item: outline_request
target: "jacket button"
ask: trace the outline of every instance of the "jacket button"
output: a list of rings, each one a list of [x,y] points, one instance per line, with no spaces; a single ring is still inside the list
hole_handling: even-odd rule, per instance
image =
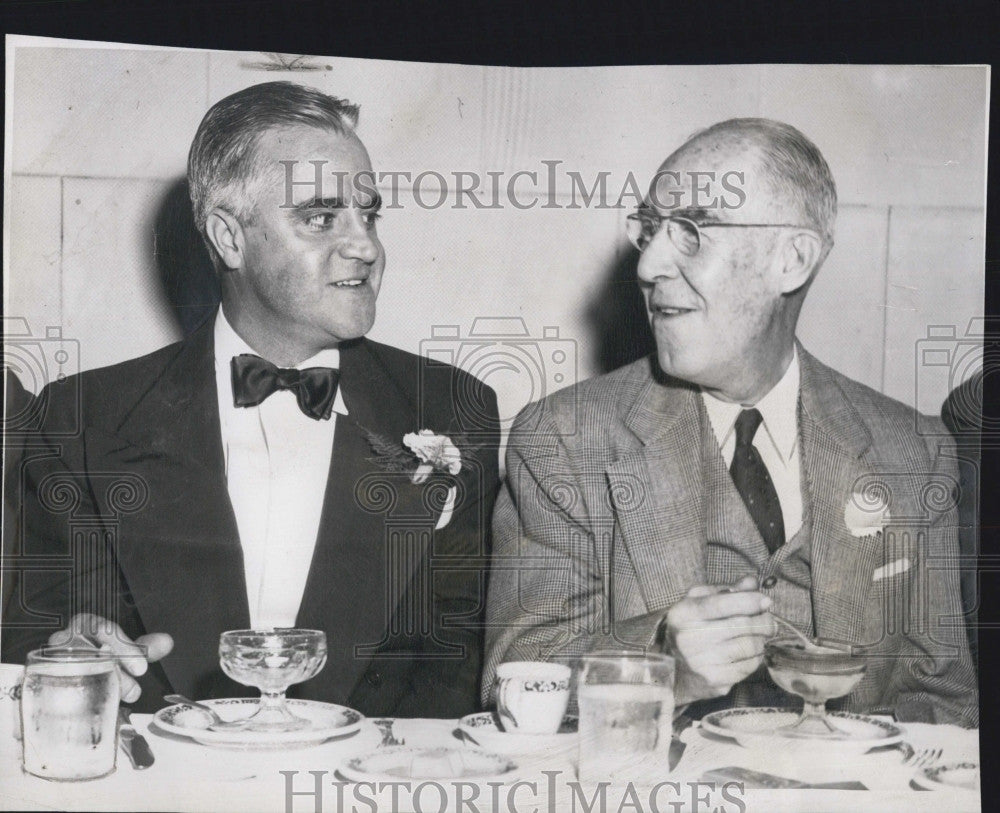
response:
[[[769,589],[773,588],[777,584],[777,580],[776,576],[772,575],[764,579],[761,583],[761,587],[765,589]]]
[[[379,686],[382,682],[382,675],[378,671],[374,672],[366,673],[365,679],[368,684],[372,686]]]

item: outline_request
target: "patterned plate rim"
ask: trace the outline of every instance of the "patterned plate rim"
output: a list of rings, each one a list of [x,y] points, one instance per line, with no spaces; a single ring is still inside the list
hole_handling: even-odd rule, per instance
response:
[[[938,778],[940,774],[962,770],[974,770],[978,773],[980,769],[980,764],[973,762],[956,762],[932,766],[921,769],[917,774],[915,778],[918,784],[922,784],[926,787],[943,790],[965,790],[978,793],[978,788],[970,788],[962,785],[943,782]]]
[[[288,699],[291,707],[318,708],[340,712],[343,716],[343,723],[299,731],[268,733],[238,731],[212,731],[208,729],[186,727],[172,721],[182,711],[194,709],[190,705],[183,703],[173,704],[155,712],[153,718],[157,725],[165,731],[201,742],[206,741],[229,744],[271,742],[294,742],[318,740],[354,732],[366,718],[361,713],[348,707],[326,702],[302,699]],[[218,698],[199,701],[211,706],[244,705],[259,705],[259,698]]]
[[[702,726],[711,732],[733,739],[739,737],[774,738],[774,731],[738,731],[723,726],[718,722],[728,717],[740,717],[753,715],[784,714],[798,716],[799,712],[793,709],[778,707],[743,707],[717,711],[706,715],[701,721]],[[836,741],[856,745],[869,743],[889,745],[891,741],[903,737],[903,730],[895,724],[866,715],[842,711],[828,712],[828,716],[838,719],[858,721],[876,727],[885,733],[882,737]],[[795,739],[800,743],[811,743],[813,740]],[[815,740],[816,743],[825,743],[825,740]]]
[[[448,780],[467,782],[485,780],[505,776],[519,769],[519,765],[509,756],[495,753],[481,749],[456,748],[449,746],[414,746],[401,745],[382,748],[350,758],[341,765],[340,772],[348,771],[358,776],[377,780],[399,782],[402,778],[386,773],[367,770],[360,763],[372,758],[407,752],[439,755],[454,752],[462,756],[472,753],[492,761],[500,767],[496,772],[457,777],[421,777],[421,781]]]
[[[485,711],[469,714],[461,718],[458,724],[460,728],[464,728],[473,733],[479,733],[507,737],[511,736],[548,737],[567,737],[574,736],[577,732],[576,730],[544,735],[527,734],[518,732],[509,732],[499,729],[496,724],[496,713],[491,711]],[[578,726],[579,719],[577,715],[569,714],[564,716],[561,727],[571,723]]]

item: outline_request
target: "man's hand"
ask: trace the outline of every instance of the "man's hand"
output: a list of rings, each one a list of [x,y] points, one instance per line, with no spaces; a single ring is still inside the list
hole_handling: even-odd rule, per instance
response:
[[[48,641],[49,645],[58,646],[90,647],[106,650],[119,657],[118,670],[121,682],[121,696],[123,701],[133,704],[139,697],[142,689],[134,678],[147,672],[148,663],[157,661],[169,654],[173,647],[173,638],[167,633],[153,633],[141,636],[133,641],[129,639],[118,625],[100,616],[85,613],[74,616],[67,628],[51,635]]]
[[[677,662],[676,687],[676,701],[678,705],[724,695],[737,683],[754,672],[761,665],[764,642],[775,634],[775,623],[767,611],[771,605],[771,599],[757,591],[756,579],[749,575],[732,587],[700,585],[690,589],[685,598],[671,608],[665,617],[667,649]]]

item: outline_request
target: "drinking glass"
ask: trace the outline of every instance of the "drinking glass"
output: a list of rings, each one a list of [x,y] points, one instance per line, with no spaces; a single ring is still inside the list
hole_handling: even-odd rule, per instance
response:
[[[326,634],[322,631],[286,628],[271,630],[239,630],[223,632],[220,637],[219,655],[221,668],[232,679],[244,685],[255,686],[262,692],[259,710],[249,720],[246,730],[273,732],[294,731],[311,727],[311,722],[294,715],[287,707],[285,693],[289,686],[308,680],[317,674],[325,664],[327,656]]]
[[[659,654],[645,654],[625,650],[594,653],[582,658],[578,677],[577,694],[579,710],[579,777],[581,781],[650,784],[658,781],[669,772],[669,750],[672,737],[675,667],[674,658]]]
[[[106,651],[67,647],[46,647],[28,653],[21,697],[23,763],[25,772],[48,779],[66,781],[77,781],[97,778],[115,771],[117,748],[117,714],[120,697],[120,686],[115,656]]]
[[[783,690],[803,698],[804,704],[802,714],[796,722],[777,730],[784,736],[803,738],[839,739],[849,736],[835,725],[826,714],[825,702],[848,694],[860,681],[866,670],[866,662],[842,647],[825,646],[822,641],[807,648],[800,639],[788,636],[773,639],[765,643],[764,661],[772,678]]]

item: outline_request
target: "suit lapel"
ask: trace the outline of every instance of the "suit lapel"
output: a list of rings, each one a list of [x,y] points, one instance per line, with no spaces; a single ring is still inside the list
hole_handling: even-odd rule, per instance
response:
[[[423,504],[421,488],[410,483],[408,474],[390,473],[379,468],[366,433],[374,433],[400,444],[405,433],[417,430],[417,417],[411,400],[389,374],[364,340],[341,347],[341,388],[349,416],[338,416],[330,471],[316,546],[296,624],[328,631],[329,662],[308,692],[342,698],[344,703],[370,660],[370,649],[384,641],[389,621],[425,551],[403,551],[388,536],[395,522],[432,531],[436,518]],[[420,545],[419,533],[410,538]]]
[[[651,375],[648,384],[629,412],[625,424],[631,434],[630,449],[606,469],[611,493],[622,535],[646,604],[650,610],[672,605],[694,584],[703,582],[705,577],[705,497],[702,483],[701,430],[698,396],[693,389],[679,382],[659,383]]]
[[[845,508],[857,483],[870,473],[863,456],[871,444],[871,436],[827,369],[800,347],[801,369],[800,423],[802,456],[812,514],[811,555],[813,606],[816,632],[821,637],[861,643],[864,635],[864,603],[871,586],[871,575],[880,558],[881,541],[875,536],[856,538],[849,532],[844,517]]]
[[[161,663],[174,689],[202,697],[218,674],[217,650],[219,629],[243,628],[249,624],[243,561],[236,523],[226,487],[214,369],[213,320],[209,320],[182,345],[150,389],[130,409],[113,434],[88,427],[84,437],[90,481],[99,505],[105,505],[117,524],[117,554],[135,606],[146,631],[168,631],[175,639],[175,652]],[[145,500],[141,507],[123,508],[114,514],[112,483],[125,473],[136,476]]]
[[[705,555],[707,512],[703,465],[702,428],[697,391],[674,380],[664,385],[651,378],[625,420],[631,443],[622,442],[625,452],[606,469],[616,516],[646,604],[650,609],[668,606],[680,599],[691,585],[706,581]],[[881,543],[876,537],[852,537],[844,520],[844,509],[857,483],[871,473],[864,456],[871,445],[871,436],[827,369],[799,346],[801,365],[800,426],[802,459],[811,519],[811,553],[813,608],[818,636],[859,642],[864,635],[863,605],[870,588],[872,570],[880,563]]]

